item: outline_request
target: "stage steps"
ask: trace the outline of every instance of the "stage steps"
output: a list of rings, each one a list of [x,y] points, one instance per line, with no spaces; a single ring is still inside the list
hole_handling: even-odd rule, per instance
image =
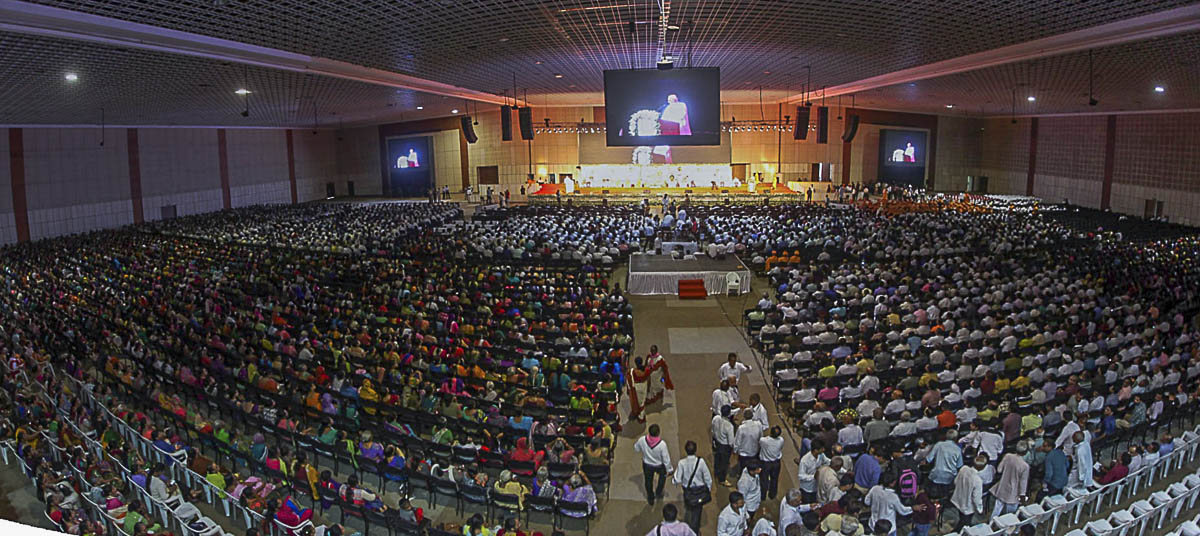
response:
[[[698,299],[702,300],[707,298],[708,293],[703,279],[682,279],[678,281],[678,295],[679,299]]]

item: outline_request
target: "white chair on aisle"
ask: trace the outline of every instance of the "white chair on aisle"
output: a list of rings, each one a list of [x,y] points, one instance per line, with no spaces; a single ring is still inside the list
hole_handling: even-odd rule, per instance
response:
[[[731,296],[740,296],[742,283],[741,276],[735,272],[728,273],[726,278],[727,294]]]

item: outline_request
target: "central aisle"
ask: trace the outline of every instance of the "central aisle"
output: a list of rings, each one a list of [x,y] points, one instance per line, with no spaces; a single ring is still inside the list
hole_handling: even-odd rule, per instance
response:
[[[642,536],[660,522],[662,501],[648,506],[644,489],[640,455],[633,451],[633,444],[651,424],[658,424],[670,451],[673,464],[679,460],[686,440],[696,441],[699,453],[712,468],[710,434],[712,392],[718,385],[718,368],[725,362],[728,352],[736,352],[742,362],[754,368],[744,375],[740,389],[743,402],[753,393],[759,393],[769,411],[771,424],[784,426],[784,418],[779,416],[760,367],[738,325],[744,308],[753,307],[766,281],[755,279],[752,293],[738,297],[712,296],[702,301],[681,301],[673,296],[630,296],[634,308],[635,340],[634,356],[645,356],[654,344],[667,359],[676,390],[667,394],[665,404],[657,406],[648,413],[646,424],[628,423],[619,435],[612,470],[612,486],[610,500],[602,509],[593,529],[601,534],[626,534]],[[763,504],[769,519],[776,520],[779,502],[795,481],[797,449],[790,439],[785,444],[778,496],[773,502],[764,497]],[[713,502],[705,507],[702,534],[714,534],[719,510],[725,507],[729,492],[736,488],[716,484],[713,491]],[[682,491],[669,480],[664,492],[665,500],[679,507],[682,515]],[[614,272],[614,280],[623,280],[624,270]],[[628,413],[628,404],[622,400],[622,418]]]

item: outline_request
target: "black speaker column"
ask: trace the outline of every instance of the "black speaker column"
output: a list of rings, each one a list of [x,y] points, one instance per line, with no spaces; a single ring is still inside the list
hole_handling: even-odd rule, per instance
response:
[[[532,121],[532,111],[530,107],[526,106],[518,109],[519,126],[522,140],[534,140],[534,135]]]
[[[828,142],[829,112],[829,108],[824,106],[820,106],[817,111],[818,118],[817,121],[817,143],[823,144]]]
[[[842,137],[843,141],[847,143],[852,142],[856,134],[859,125],[860,117],[856,114],[847,115],[847,123]]]
[[[797,106],[796,111],[796,117],[793,134],[794,140],[806,140],[809,127],[810,108],[806,106]]]
[[[512,108],[508,105],[502,105],[500,110],[502,137],[502,141],[512,141],[512,120],[511,116]]]
[[[461,131],[462,130],[464,136],[468,143],[475,143],[478,139],[478,138],[473,128],[472,119],[468,116],[460,116]]]

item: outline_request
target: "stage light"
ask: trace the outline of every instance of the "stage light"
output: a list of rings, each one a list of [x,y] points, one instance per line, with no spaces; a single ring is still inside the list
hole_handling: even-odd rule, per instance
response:
[[[1036,99],[1033,95],[1027,97],[1027,101],[1032,102],[1036,101]]]
[[[452,109],[451,112],[452,114],[456,114],[460,112],[459,111],[458,109]]]
[[[77,74],[72,72],[67,72],[64,77],[66,81],[71,82],[76,82],[79,78]]]
[[[1164,93],[1165,91],[1165,87],[1160,85],[1154,87],[1154,91],[1157,93]]]
[[[251,92],[250,90],[243,88],[238,88],[240,89],[235,90],[235,94],[244,96],[250,94]]]
[[[946,107],[944,108],[950,109],[954,108],[954,105],[952,104],[948,104],[944,106]]]

